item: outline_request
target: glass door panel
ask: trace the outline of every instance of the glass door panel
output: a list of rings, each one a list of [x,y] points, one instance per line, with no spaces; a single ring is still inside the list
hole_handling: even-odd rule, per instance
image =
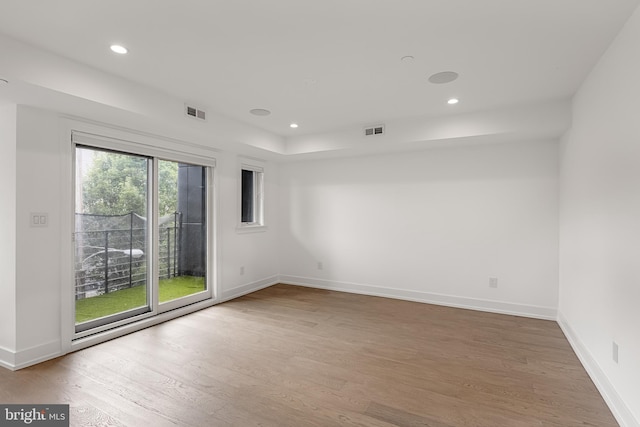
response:
[[[207,167],[164,160],[158,160],[158,193],[159,278],[159,303],[166,306],[170,302],[181,299],[180,303],[170,304],[171,308],[188,303],[198,298],[193,295],[200,294],[203,300],[209,296],[204,294],[207,288]]]
[[[150,286],[151,280],[149,264],[150,258],[148,221],[150,210],[149,180],[152,161],[146,157],[79,146],[75,148],[76,163],[75,184],[75,223],[74,242],[75,256],[75,298],[76,332],[80,332],[143,313],[151,310]]]

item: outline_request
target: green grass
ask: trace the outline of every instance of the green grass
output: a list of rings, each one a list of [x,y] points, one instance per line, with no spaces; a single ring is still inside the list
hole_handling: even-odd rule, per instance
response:
[[[138,286],[121,290],[98,296],[82,299],[76,301],[76,323],[80,323],[139,307],[146,306],[146,286]],[[200,292],[205,291],[205,281],[203,277],[184,276],[180,276],[169,279],[164,279],[159,281],[159,299],[161,303],[169,301]]]

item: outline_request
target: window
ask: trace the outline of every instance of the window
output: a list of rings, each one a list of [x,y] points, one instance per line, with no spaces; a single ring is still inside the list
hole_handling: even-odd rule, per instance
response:
[[[263,213],[263,205],[264,201],[263,194],[263,177],[264,173],[262,168],[254,166],[242,165],[241,172],[241,203],[240,212],[241,224],[243,227],[264,226]]]

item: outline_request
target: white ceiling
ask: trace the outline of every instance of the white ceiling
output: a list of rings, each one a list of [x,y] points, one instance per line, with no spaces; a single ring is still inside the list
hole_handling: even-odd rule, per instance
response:
[[[2,0],[0,7],[0,33],[156,89],[207,109],[286,137],[323,132],[410,117],[433,117],[523,105],[571,97],[638,4],[639,0],[274,0],[109,0]],[[444,85],[431,85],[427,79],[431,74],[451,69],[461,75],[457,81]],[[108,49],[115,42],[129,47],[129,55],[117,56]],[[268,118],[249,115],[251,108],[266,108],[273,112]],[[460,98],[460,104],[449,107],[445,100],[454,96]],[[415,59],[408,64],[399,58],[411,54]],[[294,121],[301,126],[294,131],[287,126]]]

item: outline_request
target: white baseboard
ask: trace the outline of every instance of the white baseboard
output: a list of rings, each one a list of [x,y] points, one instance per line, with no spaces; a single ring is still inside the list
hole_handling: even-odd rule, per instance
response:
[[[0,366],[4,367],[11,370],[17,370],[45,361],[59,356],[62,354],[61,349],[61,344],[59,340],[55,340],[43,344],[17,351],[11,351],[5,348],[0,348]]]
[[[619,424],[623,427],[640,427],[640,420],[636,419],[626,404],[617,392],[615,388],[582,341],[572,328],[561,312],[558,312],[557,322],[562,330],[577,356],[612,412]]]
[[[266,288],[279,283],[279,276],[275,275],[270,277],[257,281],[245,284],[229,289],[222,291],[221,302],[227,301],[256,291]]]
[[[18,370],[62,355],[61,344],[60,340],[54,340],[49,342],[21,350],[17,351],[15,356],[15,369]]]
[[[15,365],[15,352],[0,346],[0,366],[12,370],[16,370]]]
[[[496,313],[548,320],[556,320],[557,310],[553,307],[545,307],[479,299],[401,289],[386,288],[372,285],[360,284],[286,275],[280,275],[280,282],[285,284],[310,287],[375,296],[391,298],[438,305]]]

